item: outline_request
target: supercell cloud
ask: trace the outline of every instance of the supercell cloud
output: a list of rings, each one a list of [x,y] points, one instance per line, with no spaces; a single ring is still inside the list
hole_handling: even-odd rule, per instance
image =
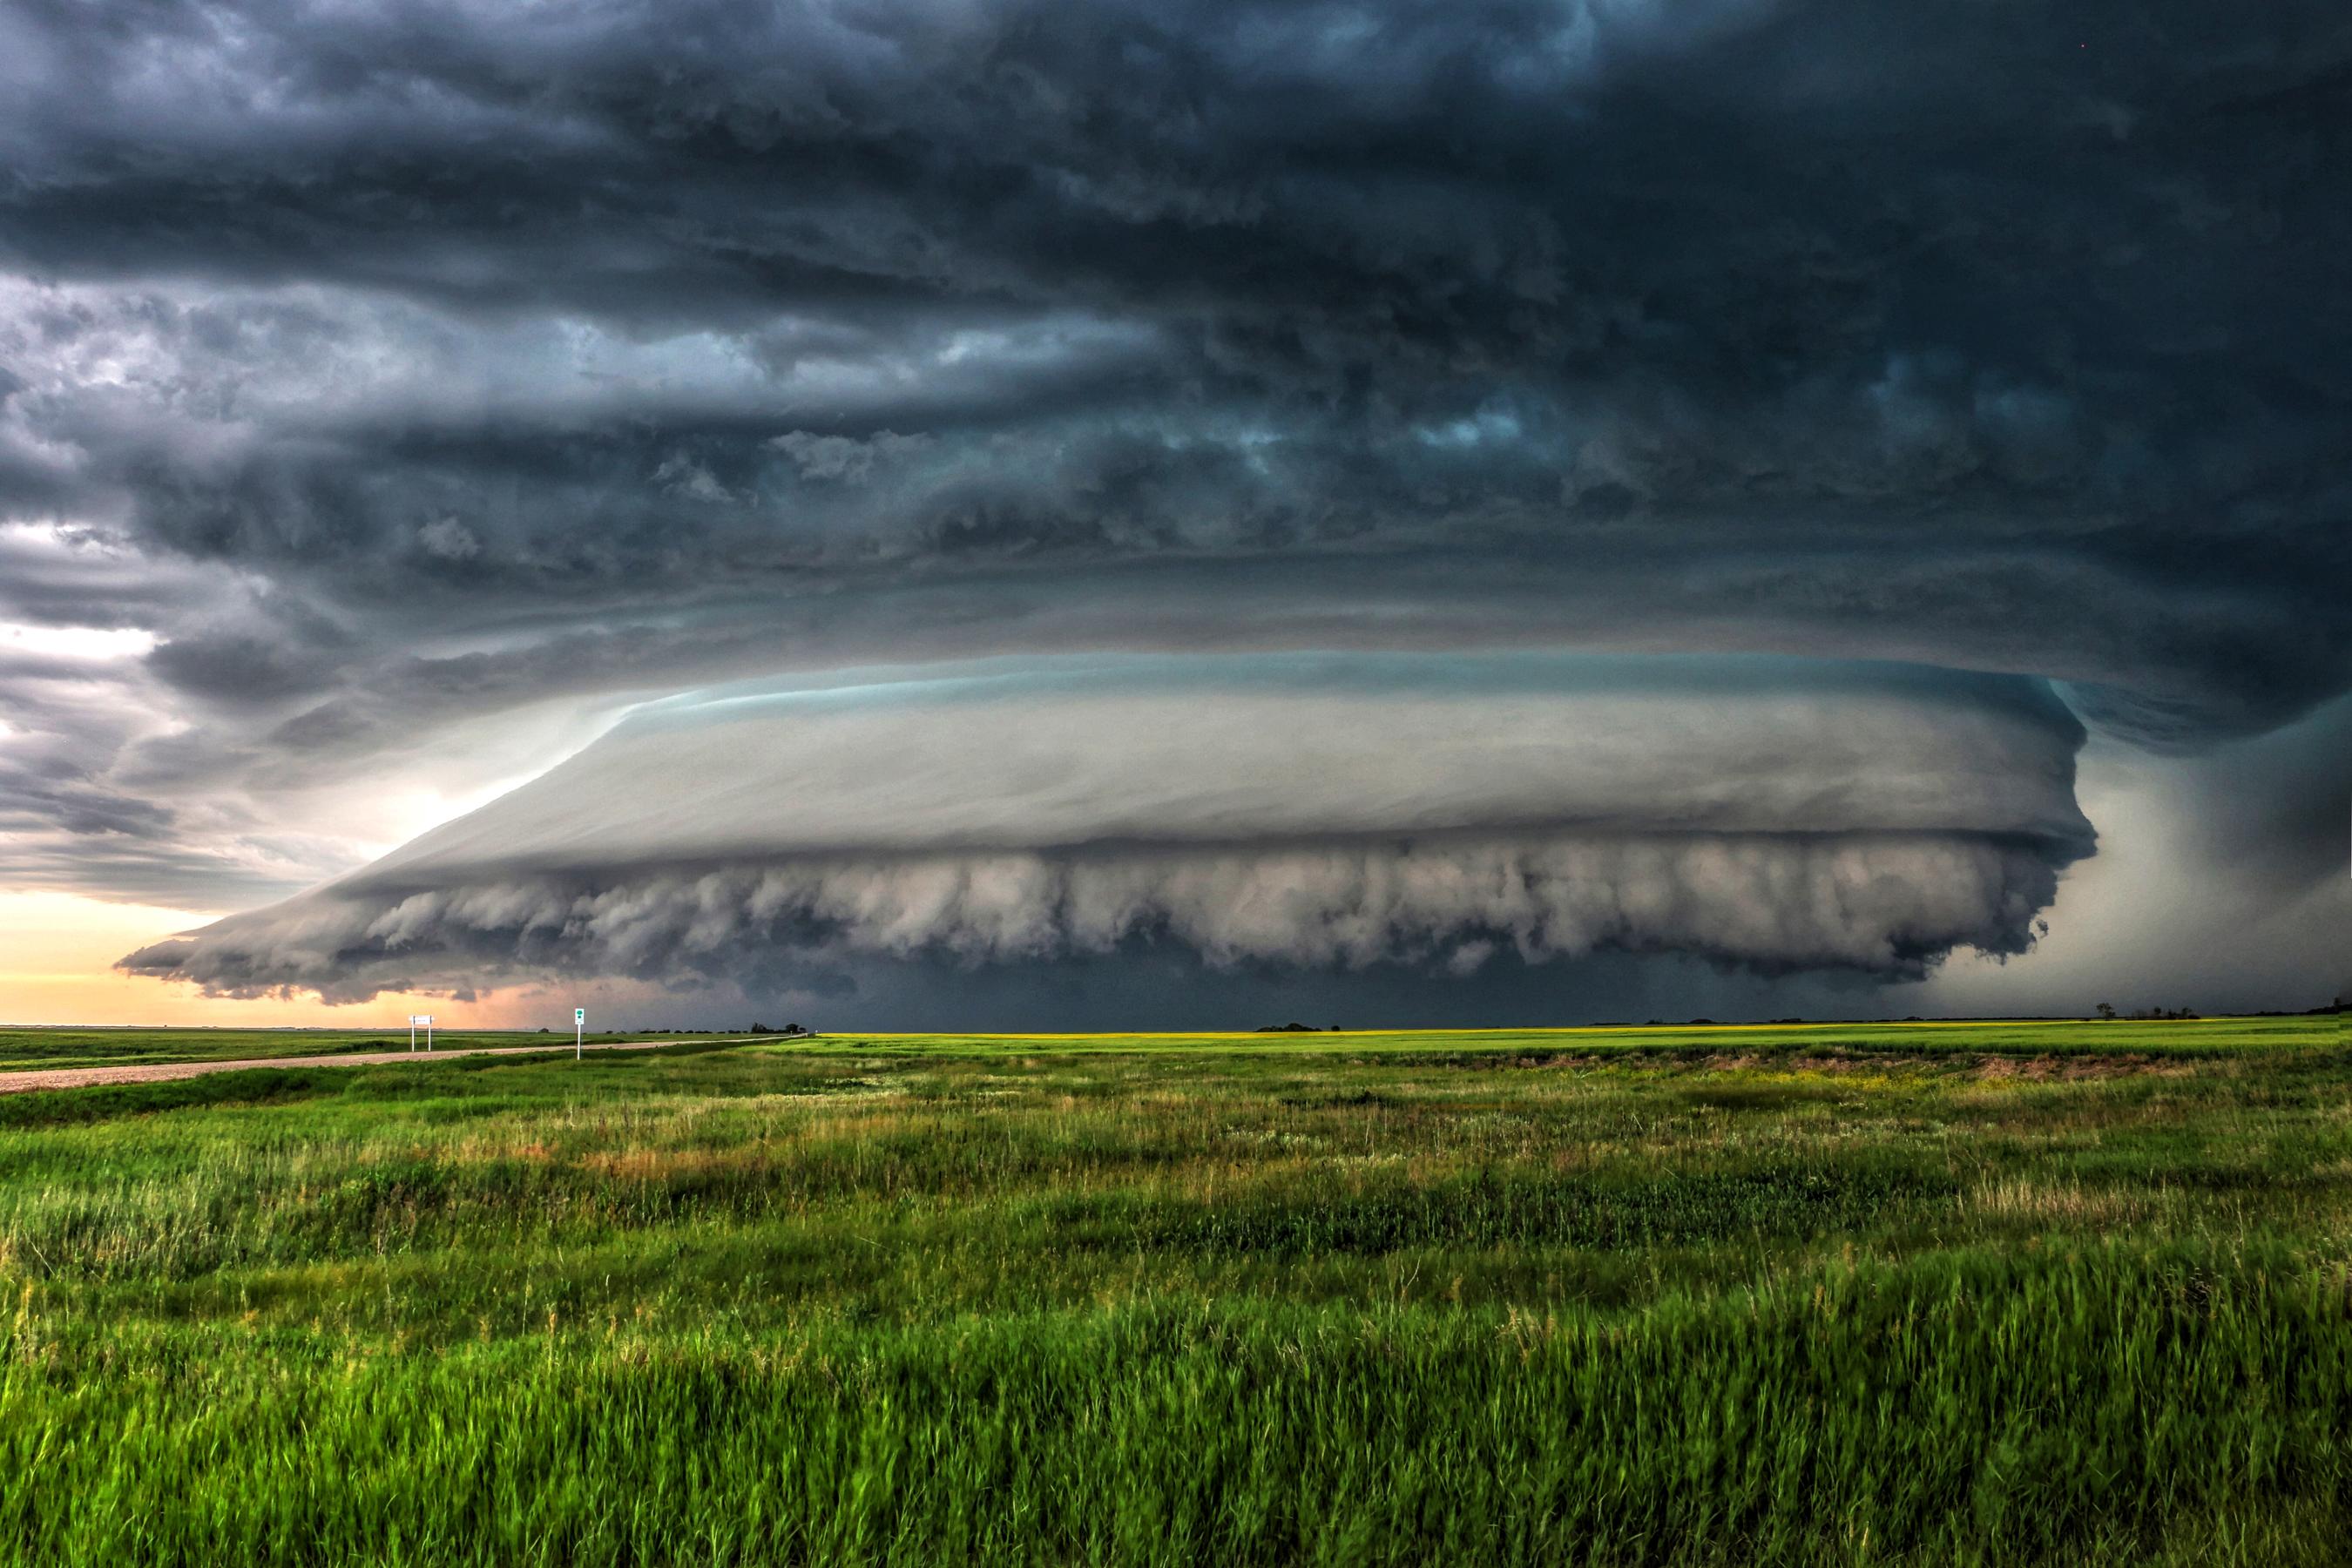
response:
[[[1949,950],[2020,952],[2057,887],[2098,875],[2068,784],[2074,748],[2189,766],[2337,713],[2352,680],[2351,29],[2332,0],[2229,10],[2178,0],[1891,7],[1821,0],[1466,0],[1443,5],[1189,3],[413,5],[31,3],[0,16],[0,883],[244,913],[136,965],[223,989],[490,984],[554,973],[783,986],[881,956],[948,973],[1052,972],[1148,948],[1262,974],[1405,966],[1465,997],[1524,961],[1612,950],[1780,970],[1916,977]],[[2299,805],[2244,863],[2341,866]],[[495,805],[379,860],[417,826],[521,784]]]
[[[131,956],[128,966],[239,993],[299,984],[345,995],[387,986],[454,986],[553,971],[748,981],[798,965],[802,984],[858,957],[1024,963],[1168,942],[1220,968],[1248,961],[1320,968],[1428,961],[1468,975],[1502,946],[1528,963],[1609,949],[1686,952],[1753,965],[1916,973],[1957,945],[2021,952],[2062,868],[2088,850],[2091,833],[2071,793],[2080,725],[2039,683],[1885,666],[1524,655],[1009,661],[978,670],[854,672],[829,683],[703,692],[650,706],[551,773],[331,886]]]

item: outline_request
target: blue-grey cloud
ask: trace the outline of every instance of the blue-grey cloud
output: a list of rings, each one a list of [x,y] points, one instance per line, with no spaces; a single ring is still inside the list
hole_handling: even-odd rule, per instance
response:
[[[63,686],[23,679],[0,697],[42,761],[0,773],[0,871],[124,897],[222,875],[215,904],[352,868],[307,802],[496,726],[572,725],[682,690],[882,662],[1136,652],[1572,650],[1893,660],[2051,683],[2101,732],[2179,753],[2274,731],[2352,688],[2352,488],[2338,457],[2351,419],[2352,36],[2324,0],[2225,16],[2182,0],[1904,9],[1827,0],[1506,0],[1373,5],[1011,0],[949,6],[626,0],[559,21],[535,5],[29,0],[0,24],[0,554],[37,535],[39,573],[0,572],[0,624],[140,629],[154,649],[106,679],[130,719],[90,723]]]
[[[1473,973],[1501,948],[1529,963],[1607,950],[1684,952],[1759,967],[1919,974],[1954,947],[2022,952],[2064,866],[2088,851],[2092,835],[2070,792],[2080,725],[2037,683],[1910,668],[1750,660],[1225,656],[1176,659],[998,662],[980,669],[854,672],[823,684],[728,689],[654,704],[549,774],[329,887],[131,956],[126,966],[236,993],[306,984],[331,993],[560,973],[744,979],[788,957],[811,972],[874,957],[987,963],[1049,962],[1164,942],[1213,966],[1270,962],[1307,969],[1406,963]]]

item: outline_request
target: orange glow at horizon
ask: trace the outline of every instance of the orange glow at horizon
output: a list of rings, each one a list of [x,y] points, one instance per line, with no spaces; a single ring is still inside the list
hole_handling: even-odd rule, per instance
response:
[[[166,1025],[237,1026],[321,1026],[361,1029],[402,1027],[411,1013],[430,1013],[446,1027],[513,1027],[550,1024],[556,1010],[548,997],[504,992],[471,1004],[426,995],[386,992],[363,1003],[331,1005],[307,993],[289,999],[206,998],[194,987],[121,973],[111,967],[118,959],[142,946],[209,921],[215,913],[107,902],[62,892],[0,890],[0,1025]],[[560,1010],[568,1027],[569,1006]]]

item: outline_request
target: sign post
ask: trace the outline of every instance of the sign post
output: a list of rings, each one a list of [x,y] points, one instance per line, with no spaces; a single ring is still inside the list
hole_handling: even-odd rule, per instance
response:
[[[584,1028],[584,1007],[575,1007],[574,1012],[575,1032],[575,1061],[581,1059],[583,1047],[582,1044]]]
[[[410,1037],[409,1049],[413,1054],[416,1048],[416,1034],[417,1016],[412,1014],[407,1017]]]
[[[433,1037],[434,1016],[425,1014],[421,1019],[425,1027],[425,1050],[429,1053],[434,1050]]]

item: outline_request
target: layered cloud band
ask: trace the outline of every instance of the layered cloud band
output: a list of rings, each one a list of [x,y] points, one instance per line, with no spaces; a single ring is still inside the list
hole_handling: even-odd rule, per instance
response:
[[[1011,963],[1171,942],[1213,965],[1413,963],[1465,971],[1504,947],[1532,962],[1605,949],[1683,952],[1754,966],[1918,973],[1955,948],[2022,952],[2063,869],[2093,844],[2071,786],[2083,730],[2042,681],[1891,665],[1759,658],[1507,654],[1220,656],[993,660],[714,689],[650,705],[541,778],[326,887],[131,955],[125,967],[242,994],[299,985],[336,995],[556,973],[725,977],[874,956]]]

